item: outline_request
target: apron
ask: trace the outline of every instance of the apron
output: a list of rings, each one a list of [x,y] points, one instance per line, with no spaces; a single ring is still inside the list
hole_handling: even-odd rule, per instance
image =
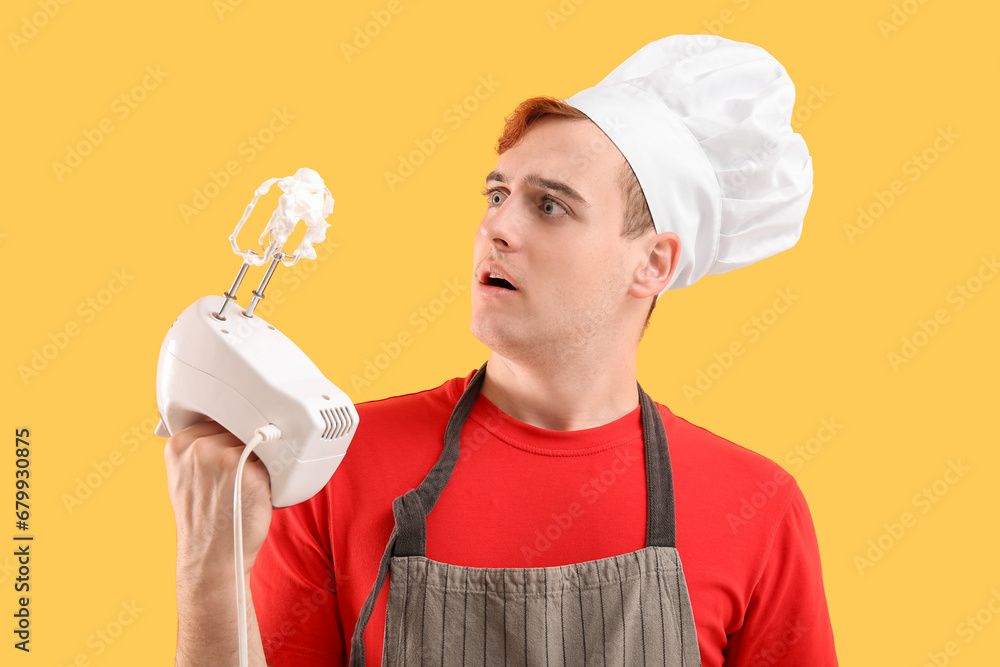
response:
[[[639,386],[647,487],[647,531],[645,548],[626,554],[562,566],[531,568],[477,568],[452,565],[426,559],[426,517],[435,505],[459,459],[461,430],[477,398],[485,373],[485,363],[474,376],[455,407],[447,426],[443,453],[421,484],[393,501],[394,527],[385,550],[375,582],[360,613],[352,640],[350,667],[365,667],[363,634],[387,574],[391,571],[382,666],[396,666],[509,665],[653,667],[700,667],[701,662],[692,610],[676,544],[673,486],[665,429],[654,403]]]

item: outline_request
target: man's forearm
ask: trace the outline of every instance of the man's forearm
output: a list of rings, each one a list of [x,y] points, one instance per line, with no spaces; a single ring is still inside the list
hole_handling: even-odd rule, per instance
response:
[[[183,572],[178,566],[177,583],[178,633],[175,666],[180,667],[239,667],[238,627],[236,616],[236,598],[235,581],[232,568],[224,572]],[[249,656],[249,664],[253,667],[265,667],[265,660],[247,573],[245,577],[247,594],[247,617]]]

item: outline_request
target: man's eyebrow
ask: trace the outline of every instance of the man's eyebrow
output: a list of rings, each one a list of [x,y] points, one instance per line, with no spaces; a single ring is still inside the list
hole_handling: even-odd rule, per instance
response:
[[[591,206],[582,195],[576,190],[567,184],[549,179],[544,178],[537,174],[532,173],[523,177],[522,181],[527,185],[560,193],[569,199],[585,207]],[[500,171],[494,170],[489,173],[486,178],[486,182],[495,181],[507,184],[508,180],[507,176]]]

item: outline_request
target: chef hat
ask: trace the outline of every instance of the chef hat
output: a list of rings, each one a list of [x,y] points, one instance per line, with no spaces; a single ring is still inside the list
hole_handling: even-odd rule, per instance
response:
[[[657,232],[674,231],[681,240],[680,260],[665,290],[689,286],[707,274],[720,274],[749,265],[792,247],[798,240],[812,191],[813,170],[804,139],[789,127],[795,94],[794,86],[781,64],[760,47],[711,35],[672,35],[650,43],[631,56],[595,86],[564,100],[587,115],[615,144],[631,166],[645,195]]]

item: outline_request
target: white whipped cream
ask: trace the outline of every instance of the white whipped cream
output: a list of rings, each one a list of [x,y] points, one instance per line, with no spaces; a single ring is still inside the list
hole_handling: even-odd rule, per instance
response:
[[[318,173],[310,168],[300,168],[293,176],[269,179],[256,189],[255,194],[229,239],[234,251],[250,264],[259,265],[269,261],[277,253],[282,253],[282,262],[288,267],[301,258],[315,259],[317,255],[312,245],[326,239],[326,230],[330,225],[325,220],[333,211],[334,199]],[[252,249],[240,250],[235,239],[259,198],[268,192],[275,182],[284,193],[280,196],[278,205],[258,241],[262,252],[258,252]],[[284,253],[284,245],[300,220],[306,223],[307,228],[300,243],[293,253]]]

